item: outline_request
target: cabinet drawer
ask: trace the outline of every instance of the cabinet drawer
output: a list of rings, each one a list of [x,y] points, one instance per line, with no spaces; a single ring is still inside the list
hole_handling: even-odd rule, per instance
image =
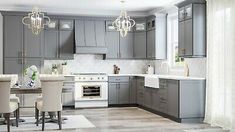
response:
[[[109,77],[109,82],[129,82],[129,77],[125,77],[121,76],[122,77]]]

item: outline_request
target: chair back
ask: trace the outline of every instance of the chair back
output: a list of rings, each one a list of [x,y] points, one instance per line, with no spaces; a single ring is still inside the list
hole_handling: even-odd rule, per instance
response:
[[[0,113],[10,113],[10,98],[11,82],[11,77],[2,77],[1,75],[0,80]]]
[[[42,111],[61,111],[62,109],[62,102],[61,100],[62,92],[64,77],[62,76],[46,76],[44,77],[40,77],[41,82],[42,94],[42,99],[43,103],[42,107]]]

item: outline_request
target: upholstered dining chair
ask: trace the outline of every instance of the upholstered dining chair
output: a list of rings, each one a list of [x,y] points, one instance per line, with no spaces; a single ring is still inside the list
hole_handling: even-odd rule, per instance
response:
[[[42,94],[42,98],[41,100],[37,100],[35,104],[36,120],[36,124],[38,127],[39,117],[39,112],[42,112],[42,131],[44,131],[45,121],[45,112],[57,112],[58,122],[59,128],[61,131],[62,127],[61,115],[62,107],[62,103],[61,99],[64,76],[47,76],[45,77],[40,77],[41,82]]]
[[[8,132],[10,132],[10,114],[14,112],[16,113],[16,127],[18,127],[19,111],[19,106],[17,102],[11,102],[10,99],[11,82],[11,77],[0,77],[0,113],[4,114],[5,117],[7,121],[7,128]]]

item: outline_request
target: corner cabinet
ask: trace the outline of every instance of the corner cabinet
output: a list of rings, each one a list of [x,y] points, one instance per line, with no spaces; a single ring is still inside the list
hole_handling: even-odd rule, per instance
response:
[[[182,2],[178,4],[177,5],[179,9],[178,10],[179,31],[178,42],[179,40],[179,45],[178,52],[180,57],[188,58],[195,57],[206,57],[206,2],[203,0],[198,1],[200,2],[194,3],[190,3],[186,1]]]
[[[167,31],[166,22],[166,14],[158,14],[160,15],[153,16],[149,16],[147,19],[147,58],[150,59],[158,60],[167,59],[167,48],[166,39],[167,41],[166,34],[167,36],[166,29]]]

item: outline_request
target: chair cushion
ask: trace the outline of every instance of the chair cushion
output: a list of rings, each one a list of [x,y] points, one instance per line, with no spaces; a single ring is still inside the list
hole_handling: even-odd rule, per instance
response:
[[[10,102],[10,112],[14,112],[17,108],[18,110],[18,103],[14,102]]]
[[[11,95],[10,98],[10,102],[13,102],[20,103],[20,101],[19,97],[14,96],[16,95]]]

